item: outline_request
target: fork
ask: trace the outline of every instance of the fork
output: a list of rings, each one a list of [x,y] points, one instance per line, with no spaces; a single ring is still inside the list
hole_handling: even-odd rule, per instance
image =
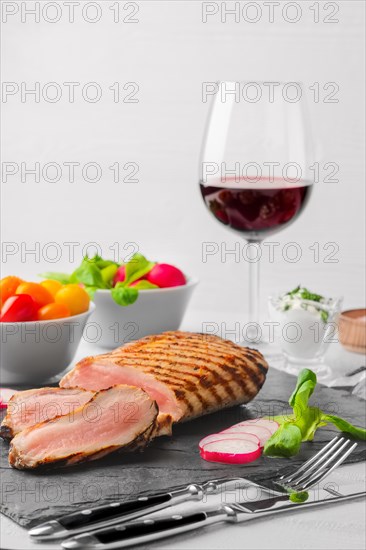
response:
[[[310,459],[290,474],[284,474],[273,480],[261,480],[253,482],[244,478],[232,478],[211,480],[202,484],[193,483],[185,487],[170,492],[140,497],[135,501],[125,502],[113,502],[107,505],[79,511],[34,527],[29,531],[29,535],[36,540],[51,540],[64,538],[87,531],[108,527],[146,515],[188,501],[202,501],[207,495],[218,494],[225,488],[226,484],[235,483],[235,487],[243,488],[249,484],[254,485],[274,495],[278,495],[305,491],[318,483],[347,458],[357,445],[342,437],[335,437]]]
[[[345,495],[325,487],[320,487],[309,495],[306,490],[319,483],[344,461],[357,445],[338,437],[327,444],[323,449],[290,475],[283,475],[272,481],[287,494],[252,502],[247,501],[236,503],[225,504],[214,508],[204,508],[193,513],[185,514],[173,514],[154,518],[148,517],[130,522],[122,521],[114,527],[93,530],[68,539],[60,545],[66,550],[108,550],[124,548],[128,548],[137,544],[143,544],[206,526],[222,522],[239,523],[256,518],[298,510],[309,507],[345,501],[365,496],[365,491]],[[303,498],[298,502],[292,500],[291,495],[301,490]]]
[[[280,486],[288,492],[299,492],[306,491],[321,481],[327,476],[345,460],[358,445],[345,438],[336,436],[317,453],[290,475],[281,475],[278,479],[273,481],[274,484]]]

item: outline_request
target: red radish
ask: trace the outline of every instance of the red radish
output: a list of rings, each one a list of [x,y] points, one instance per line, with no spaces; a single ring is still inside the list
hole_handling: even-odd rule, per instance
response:
[[[0,388],[0,409],[5,408],[7,408],[10,399],[16,392],[16,390],[8,388]]]
[[[118,269],[113,279],[113,286],[115,286],[118,282],[122,282],[124,281],[126,276],[125,271],[125,266],[123,265],[121,265]]]
[[[271,434],[275,433],[279,427],[279,424],[275,421],[270,419],[264,418],[260,418],[258,419],[248,420],[240,423],[240,425],[255,425],[263,427],[267,429],[271,432]]]
[[[186,284],[186,280],[184,275],[181,270],[171,265],[167,264],[156,264],[152,269],[145,277],[149,282],[156,285],[161,288],[165,288],[179,286]]]
[[[259,439],[260,443],[260,447],[263,447],[266,442],[272,435],[270,431],[266,428],[252,424],[246,424],[238,424],[231,427],[223,431],[222,433],[228,433],[232,434],[239,433],[242,435],[249,434],[256,435]]]
[[[261,454],[261,451],[257,444],[251,441],[242,439],[236,439],[226,439],[218,441],[214,441],[206,444],[200,452],[201,457],[206,461],[217,462],[232,464],[242,464],[251,462],[259,458]]]
[[[276,432],[279,427],[279,425],[276,421],[265,418],[261,418],[257,419],[252,419],[240,422],[234,426],[241,426],[245,428],[245,426],[255,426],[264,428],[268,430],[271,434],[271,435]]]
[[[205,437],[199,442],[199,448],[202,449],[205,445],[214,441],[229,440],[233,438],[238,439],[243,439],[254,443],[260,446],[260,441],[258,437],[252,434],[245,434],[237,433],[233,434],[225,433],[218,433],[216,434],[212,434]]]

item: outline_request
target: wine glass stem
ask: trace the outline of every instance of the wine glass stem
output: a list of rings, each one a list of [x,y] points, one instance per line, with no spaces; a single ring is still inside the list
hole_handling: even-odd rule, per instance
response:
[[[260,331],[259,304],[259,276],[261,252],[261,241],[249,241],[248,251],[249,269],[249,323],[252,324],[248,328],[247,334],[251,340],[256,341],[260,340]]]

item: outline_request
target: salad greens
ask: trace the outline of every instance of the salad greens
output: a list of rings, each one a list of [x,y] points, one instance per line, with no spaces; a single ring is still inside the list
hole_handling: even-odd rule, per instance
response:
[[[155,264],[155,263],[149,261],[142,255],[136,252],[130,261],[125,264],[125,280],[122,282],[118,282],[111,291],[112,297],[116,303],[122,306],[132,305],[137,299],[139,290],[158,288],[157,286],[145,280],[139,281],[139,279],[151,271]],[[133,287],[129,285],[134,283]]]
[[[135,253],[128,262],[123,264],[109,260],[105,260],[98,255],[91,258],[84,257],[79,267],[70,275],[63,273],[47,272],[40,275],[42,278],[56,280],[64,284],[82,284],[92,299],[97,289],[110,289],[112,297],[116,303],[122,306],[127,306],[134,303],[138,297],[138,291],[147,289],[158,288],[157,286],[145,280],[137,281],[142,277],[146,275],[154,267],[155,263],[148,261],[141,253]],[[125,279],[121,282],[117,282],[113,287],[113,281],[118,269],[123,265],[125,269]]]
[[[142,254],[136,253],[129,262],[125,264],[126,276],[125,283],[130,284],[147,274],[154,267],[155,263],[147,260]]]
[[[317,407],[309,406],[308,402],[316,386],[317,380],[316,374],[309,369],[303,369],[299,374],[296,387],[289,399],[289,404],[294,412],[288,415],[275,416],[273,419],[281,425],[276,432],[267,441],[264,447],[264,454],[268,456],[279,457],[289,457],[294,456],[299,452],[302,441],[311,441],[313,438],[317,429],[330,423],[334,424],[338,429],[358,439],[366,440],[366,429],[359,427],[353,425],[347,421],[337,416],[327,414]]]

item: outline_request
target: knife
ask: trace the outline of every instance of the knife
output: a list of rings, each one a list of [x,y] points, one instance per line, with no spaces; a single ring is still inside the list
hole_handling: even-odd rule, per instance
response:
[[[205,496],[219,493],[230,488],[244,488],[248,486],[254,486],[266,491],[265,495],[279,495],[283,492],[279,487],[272,485],[270,480],[257,484],[244,478],[228,478],[211,480],[201,484],[194,483],[170,492],[140,497],[134,501],[126,502],[116,501],[106,505],[83,510],[62,516],[61,518],[43,523],[29,530],[28,534],[35,540],[54,540],[64,538],[93,529],[111,526],[129,520],[135,519],[148,513],[152,513],[187,501],[202,501]]]
[[[210,525],[222,522],[239,523],[252,519],[280,513],[297,511],[310,507],[341,502],[366,496],[366,491],[333,497],[329,498],[329,494],[335,493],[321,488],[320,493],[327,493],[327,497],[319,499],[318,492],[313,491],[307,502],[297,503],[292,503],[290,495],[283,495],[260,501],[228,504],[212,509],[207,509],[190,514],[180,514],[122,523],[114,527],[81,534],[62,542],[61,546],[67,550],[108,550],[124,548],[139,544],[143,544]]]

